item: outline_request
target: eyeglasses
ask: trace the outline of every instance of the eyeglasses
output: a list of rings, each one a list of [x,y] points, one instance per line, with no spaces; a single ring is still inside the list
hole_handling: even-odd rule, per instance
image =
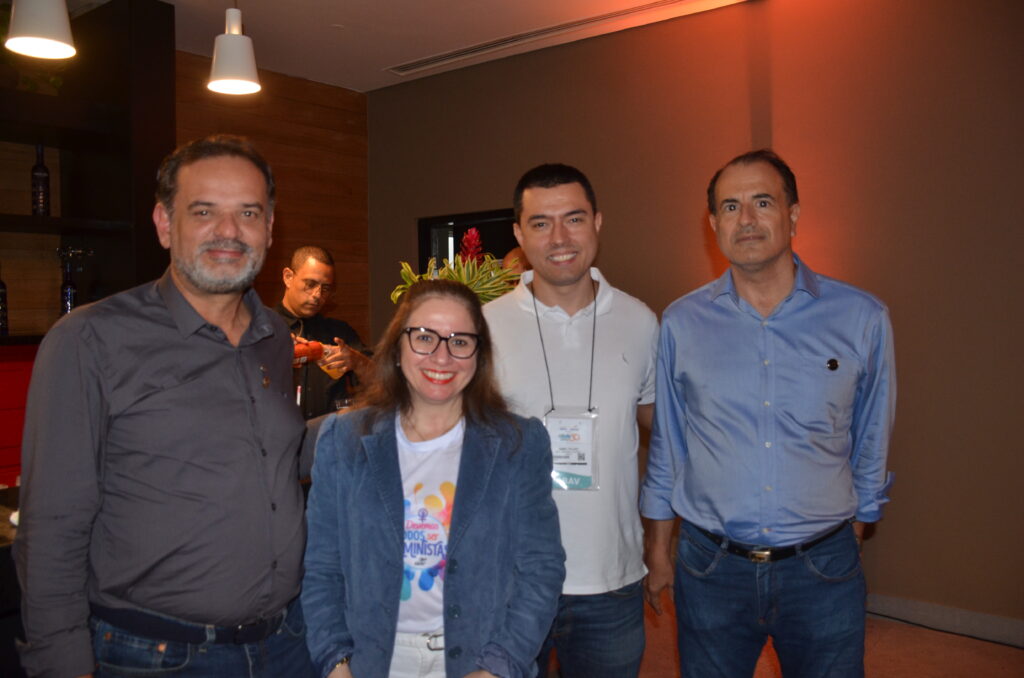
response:
[[[407,335],[410,347],[413,352],[422,355],[432,355],[443,342],[447,344],[447,349],[452,358],[467,359],[473,356],[479,348],[479,334],[455,332],[447,336],[442,336],[434,330],[422,327],[407,327],[402,332]]]
[[[319,289],[322,295],[330,295],[334,289],[334,284],[323,283],[310,279],[306,279],[302,281],[303,287],[303,292],[312,293],[318,289]]]

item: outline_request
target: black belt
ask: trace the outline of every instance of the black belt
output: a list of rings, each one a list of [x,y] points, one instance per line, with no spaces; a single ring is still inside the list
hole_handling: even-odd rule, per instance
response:
[[[799,552],[810,548],[822,542],[840,532],[851,521],[844,521],[826,533],[814,539],[799,545],[784,547],[747,548],[739,545],[732,541],[704,529],[690,522],[690,524],[702,534],[730,553],[747,559],[756,563],[774,562],[794,556]]]
[[[112,608],[91,604],[91,612],[94,617],[118,627],[132,634],[158,640],[196,644],[201,644],[209,642],[207,630],[212,628],[214,632],[213,643],[225,643],[244,644],[258,642],[267,638],[278,630],[285,616],[283,612],[274,617],[236,626],[207,626],[183,622],[136,610],[120,608]]]

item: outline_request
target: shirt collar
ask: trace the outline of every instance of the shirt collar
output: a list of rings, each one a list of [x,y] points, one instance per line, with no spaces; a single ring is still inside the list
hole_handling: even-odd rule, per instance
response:
[[[802,291],[807,293],[816,298],[820,296],[820,286],[818,275],[812,270],[794,253],[793,258],[796,268],[793,292]],[[710,291],[712,300],[716,299],[723,295],[728,295],[738,304],[739,299],[732,276],[731,266],[712,284]],[[793,295],[789,294],[787,298]]]
[[[176,285],[168,268],[157,282],[156,287],[182,337],[189,337],[208,325],[208,324],[182,294]],[[243,335],[240,345],[252,343],[273,335],[273,327],[266,309],[254,290],[250,287],[243,293],[243,300],[250,312],[251,318],[249,327]]]
[[[612,298],[612,288],[597,267],[590,267],[590,278],[599,283],[596,302],[598,315],[603,315],[611,310]],[[534,280],[534,270],[528,270],[521,274],[518,285],[510,294],[513,294],[520,308],[532,312],[534,308],[534,296],[528,285]],[[565,311],[557,306],[548,306],[536,299],[536,307],[542,315],[550,314],[560,314],[569,317]],[[586,316],[593,312],[594,304],[591,303],[578,311],[576,315]]]
[[[294,330],[297,327],[301,327],[303,323],[304,319],[299,317],[294,314],[283,305],[280,301],[274,308],[275,312],[282,316],[289,328]]]

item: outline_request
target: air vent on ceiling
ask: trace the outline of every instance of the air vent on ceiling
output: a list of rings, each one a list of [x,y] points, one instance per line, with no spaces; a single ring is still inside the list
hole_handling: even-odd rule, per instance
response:
[[[394,66],[386,70],[399,75],[405,75],[441,67],[454,62],[467,59],[484,54],[500,51],[514,46],[600,23],[623,18],[641,13],[665,9],[674,5],[695,4],[693,0],[658,0],[633,7],[614,11],[565,23],[512,35]]]

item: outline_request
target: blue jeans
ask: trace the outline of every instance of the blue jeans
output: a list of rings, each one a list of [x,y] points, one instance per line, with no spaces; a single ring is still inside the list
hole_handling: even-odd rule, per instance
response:
[[[550,632],[544,643],[538,662],[538,678],[546,678],[552,649],[556,649],[562,678],[636,678],[645,646],[642,580],[610,592],[593,595],[560,595],[557,614]]]
[[[863,664],[866,590],[857,541],[849,525],[830,538],[787,559],[771,563],[756,563],[728,552],[684,521],[680,536],[675,581],[675,593],[682,678],[734,678],[752,675],[767,637],[771,637],[785,678],[858,678],[864,675]]]
[[[138,636],[96,618],[90,620],[97,668],[95,678],[129,677],[220,678],[313,678],[315,674],[305,643],[305,623],[300,603],[297,597],[289,606],[280,629],[265,640],[248,644],[216,643],[191,644],[165,641]]]

